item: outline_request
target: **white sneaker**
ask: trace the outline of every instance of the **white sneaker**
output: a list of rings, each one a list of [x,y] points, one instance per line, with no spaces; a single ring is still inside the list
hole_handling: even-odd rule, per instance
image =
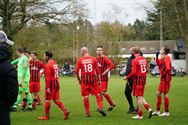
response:
[[[159,116],[163,117],[167,117],[171,115],[170,114],[169,112],[165,112],[159,115]]]
[[[152,115],[159,116],[160,115],[160,111],[156,111],[152,113]]]
[[[143,116],[139,116],[138,115],[131,117],[134,119],[140,120],[143,119]]]

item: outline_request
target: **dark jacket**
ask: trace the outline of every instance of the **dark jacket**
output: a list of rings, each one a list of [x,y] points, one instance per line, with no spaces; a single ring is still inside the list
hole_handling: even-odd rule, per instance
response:
[[[126,70],[124,75],[126,76],[130,74],[128,73],[131,73],[132,67],[132,62],[134,58],[135,60],[135,56],[132,54],[128,59],[127,63],[126,67],[127,65]],[[140,52],[140,55],[143,56],[143,54],[144,53]]]
[[[18,92],[18,87],[17,74],[15,69],[11,63],[7,60],[10,58],[10,54],[9,50],[6,46],[2,45],[0,45],[0,108],[8,108],[12,106],[15,102],[17,98]]]
[[[132,67],[132,62],[135,57],[134,55],[131,55],[128,59],[126,67],[126,70],[124,75],[126,76],[130,74],[128,73],[131,73]]]

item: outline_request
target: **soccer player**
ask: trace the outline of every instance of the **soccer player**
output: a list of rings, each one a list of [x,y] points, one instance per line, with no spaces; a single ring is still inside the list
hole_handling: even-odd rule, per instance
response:
[[[32,60],[31,56],[31,52],[25,48],[24,47],[24,52],[27,57],[28,57],[28,58],[29,63],[31,59]],[[37,105],[41,105],[42,103],[40,99],[39,95],[38,93],[37,100]],[[34,107],[33,107],[34,109],[36,108]]]
[[[157,97],[156,110],[157,111],[153,112],[153,115],[162,116],[168,116],[170,115],[169,110],[169,100],[168,93],[170,88],[171,76],[171,70],[172,66],[170,56],[169,58],[168,54],[170,51],[170,49],[166,47],[163,47],[161,50],[161,59],[158,58],[160,57],[158,57],[160,53],[158,50],[156,53],[156,60],[158,67],[159,65],[160,75],[160,82],[157,93],[156,94]],[[165,112],[161,114],[160,115],[160,110],[162,99],[161,95],[163,94],[164,98],[164,108]]]
[[[32,105],[33,107],[33,109],[35,109],[38,102],[41,103],[40,98],[38,93],[40,92],[40,70],[45,68],[45,67],[44,63],[43,63],[37,59],[38,54],[36,52],[32,52],[30,56],[31,58],[31,60],[29,60],[30,66],[30,93],[34,93],[34,97]]]
[[[58,78],[58,67],[57,63],[53,60],[53,53],[50,51],[46,51],[44,54],[44,58],[47,63],[45,66],[45,86],[45,115],[38,118],[40,120],[49,120],[49,116],[50,106],[51,105],[50,101],[53,100],[56,105],[64,112],[64,120],[67,120],[69,116],[70,113],[64,105],[60,100],[60,96],[59,89],[60,91],[60,86]]]
[[[101,80],[101,84],[99,86],[100,91],[101,95],[105,97],[108,102],[110,106],[109,105],[108,111],[112,111],[115,106],[116,106],[114,102],[112,100],[109,94],[107,93],[108,83],[109,78],[108,77],[108,72],[113,69],[115,68],[115,66],[110,59],[109,59],[104,55],[103,54],[103,48],[102,46],[98,46],[96,51],[98,55],[97,59],[96,57],[99,69],[100,76]]]
[[[81,87],[81,94],[83,97],[84,106],[86,115],[88,117],[90,117],[90,108],[89,110],[90,105],[89,100],[89,96],[90,94],[95,95],[98,107],[98,111],[104,116],[106,116],[106,113],[103,111],[102,98],[100,94],[98,83],[99,81],[100,83],[100,78],[99,71],[96,58],[89,56],[88,49],[86,47],[82,47],[81,50],[82,57],[77,61],[75,73],[76,73],[79,83]],[[81,77],[79,74],[81,71]],[[98,78],[97,76],[98,74]]]
[[[26,110],[25,109],[27,105],[28,102],[28,110],[31,111],[32,111],[32,97],[29,91],[29,87],[30,75],[29,64],[28,59],[24,52],[24,49],[22,48],[18,48],[17,51],[17,53],[20,57],[11,63],[15,65],[16,64],[18,65],[18,69],[17,67],[18,72],[17,75],[18,73],[18,78],[19,92],[16,103],[14,105],[12,108],[13,111],[17,111],[17,107],[19,103],[20,105],[21,99],[22,99],[21,94],[24,93],[22,106],[22,110]]]
[[[144,90],[146,82],[146,78],[148,63],[146,59],[144,57],[140,56],[140,51],[139,47],[134,47],[133,49],[135,58],[132,62],[132,68],[131,73],[127,76],[125,76],[125,79],[130,79],[128,78],[133,77],[133,95],[137,97],[138,107],[137,115],[131,118],[136,119],[142,119],[143,117],[142,109],[142,105],[145,105],[143,106],[147,109],[149,116],[148,114],[148,118],[151,118],[152,114],[152,110],[150,106],[146,101],[143,96],[144,94]]]

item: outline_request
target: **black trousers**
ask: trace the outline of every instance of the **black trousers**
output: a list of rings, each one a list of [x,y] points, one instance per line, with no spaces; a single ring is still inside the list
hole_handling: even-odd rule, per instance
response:
[[[125,87],[125,95],[129,104],[130,109],[134,108],[132,96],[132,92],[133,82],[130,78],[129,81],[128,79]]]
[[[10,119],[9,108],[1,104],[0,105],[0,125],[10,125]]]

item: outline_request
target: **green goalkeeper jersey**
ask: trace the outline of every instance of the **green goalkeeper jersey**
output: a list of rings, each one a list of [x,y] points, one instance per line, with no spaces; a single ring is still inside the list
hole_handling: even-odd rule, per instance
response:
[[[27,56],[23,55],[18,59],[17,59],[11,63],[13,64],[17,64],[18,68],[17,67],[18,73],[18,82],[29,82],[30,80],[30,75],[29,62]]]

